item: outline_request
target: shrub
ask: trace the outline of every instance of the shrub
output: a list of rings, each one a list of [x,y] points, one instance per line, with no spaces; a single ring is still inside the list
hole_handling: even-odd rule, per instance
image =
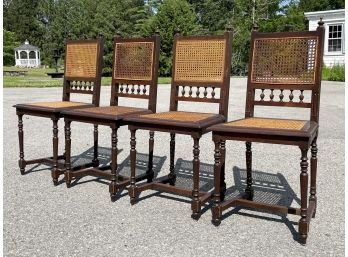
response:
[[[343,65],[335,65],[331,67],[328,67],[324,66],[322,70],[322,78],[323,80],[336,81],[345,81],[345,66]]]

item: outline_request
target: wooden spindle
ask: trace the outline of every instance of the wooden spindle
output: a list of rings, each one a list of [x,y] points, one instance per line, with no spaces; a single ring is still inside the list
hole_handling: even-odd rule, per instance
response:
[[[207,93],[208,95],[207,88],[208,87],[204,87],[204,94],[203,92],[204,98],[207,98]]]
[[[192,86],[190,86],[189,93],[189,97],[192,97]]]
[[[274,89],[271,89],[270,100],[272,102],[274,98]]]
[[[293,96],[293,91],[291,88],[289,98],[290,102],[293,102],[294,94]]]
[[[300,90],[301,92],[300,97],[299,95],[300,103],[303,103],[304,97],[303,93],[304,91],[305,90]]]
[[[263,101],[264,101],[265,94],[264,93],[264,89],[261,89],[260,100]]]
[[[127,94],[129,91],[129,86],[130,85],[126,84],[126,89],[125,90]]]
[[[141,90],[140,89],[140,85],[138,83],[137,88],[137,94],[140,94]]]
[[[147,89],[146,85],[143,85],[143,91],[142,91],[144,95],[146,94],[147,90]]]
[[[280,95],[279,96],[280,102],[283,102],[284,95],[283,92],[285,90],[281,89],[280,91]]]
[[[196,96],[198,98],[199,98],[200,92],[200,87],[197,87]]]
[[[215,97],[215,87],[212,87],[212,91],[211,94],[213,100]]]
[[[185,86],[182,86],[181,95],[183,98],[185,95]]]

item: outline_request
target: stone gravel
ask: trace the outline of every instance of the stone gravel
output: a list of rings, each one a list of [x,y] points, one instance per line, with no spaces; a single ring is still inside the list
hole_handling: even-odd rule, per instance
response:
[[[299,216],[290,215],[285,216],[238,208],[227,211],[219,228],[211,225],[211,213],[207,205],[199,221],[192,220],[189,199],[165,193],[159,193],[150,190],[142,193],[139,203],[131,207],[126,191],[122,192],[119,200],[112,203],[109,197],[107,181],[90,177],[81,178],[68,190],[63,182],[55,188],[52,184],[49,167],[42,165],[27,166],[28,175],[20,175],[18,164],[17,116],[12,105],[25,102],[61,100],[62,88],[4,88],[4,95],[4,238],[4,256],[201,256],[344,256],[344,83],[323,81],[322,86],[320,117],[320,130],[318,142],[318,174],[317,185],[318,207],[315,219],[311,221],[307,245],[303,246],[296,242]],[[254,143],[253,148],[253,164],[256,200],[272,203],[279,203],[298,207],[300,194],[299,180],[300,168],[300,151],[297,147]],[[43,157],[51,153],[52,124],[50,120],[38,117],[24,116],[25,155],[27,159]],[[229,198],[243,190],[245,183],[245,147],[243,142],[227,141],[226,178]],[[178,186],[191,187],[192,140],[188,136],[178,135],[176,146],[176,169],[178,173]],[[93,141],[93,125],[72,122],[72,152],[77,162],[89,159]],[[244,115],[246,78],[231,78],[229,120],[241,119]],[[200,141],[202,169],[201,186],[205,189],[212,188],[213,148],[211,134],[205,134]],[[169,134],[155,132],[155,164],[160,176],[169,173]],[[307,119],[309,115],[308,111],[289,108],[279,108],[259,107],[255,114],[261,116]],[[121,127],[118,134],[119,160],[121,172],[129,175],[129,132],[127,127]],[[106,163],[110,160],[111,129],[100,126],[99,143],[102,162]],[[142,165],[146,166],[148,131],[137,131],[137,145],[140,173]],[[159,112],[168,110],[170,85],[159,85],[157,107]],[[207,112],[206,105],[185,103],[179,106],[180,110]],[[101,87],[101,105],[109,105],[110,87]],[[60,152],[64,149],[63,119],[59,122]],[[122,100],[120,104],[146,106],[143,100]],[[218,107],[213,104],[207,108],[217,112]],[[77,96],[72,100],[84,100],[87,96]]]

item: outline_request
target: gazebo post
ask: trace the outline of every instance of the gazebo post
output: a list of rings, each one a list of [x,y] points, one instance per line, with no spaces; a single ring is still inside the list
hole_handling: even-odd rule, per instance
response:
[[[17,65],[17,61],[18,59],[18,63],[19,67],[21,64],[20,51],[18,50],[16,50],[17,55],[16,56],[16,63]]]
[[[40,66],[38,54],[39,54],[39,52],[37,49],[35,52],[36,56],[35,54],[36,58],[36,66],[39,67]]]
[[[29,53],[31,51],[27,50],[26,50],[27,56],[27,67],[30,67],[30,64]]]

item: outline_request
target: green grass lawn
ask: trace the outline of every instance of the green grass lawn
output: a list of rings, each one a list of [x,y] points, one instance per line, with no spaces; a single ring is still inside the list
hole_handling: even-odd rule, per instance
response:
[[[63,82],[63,78],[57,79],[53,79],[45,73],[55,72],[55,69],[47,69],[43,68],[37,69],[27,69],[15,67],[4,67],[4,71],[13,70],[23,71],[27,71],[27,74],[24,76],[3,76],[3,86],[6,87],[58,87],[62,86]],[[170,84],[172,78],[165,77],[161,77],[157,80],[159,84]],[[111,77],[102,77],[102,86],[109,86],[111,83]],[[61,70],[58,71],[61,72]]]

